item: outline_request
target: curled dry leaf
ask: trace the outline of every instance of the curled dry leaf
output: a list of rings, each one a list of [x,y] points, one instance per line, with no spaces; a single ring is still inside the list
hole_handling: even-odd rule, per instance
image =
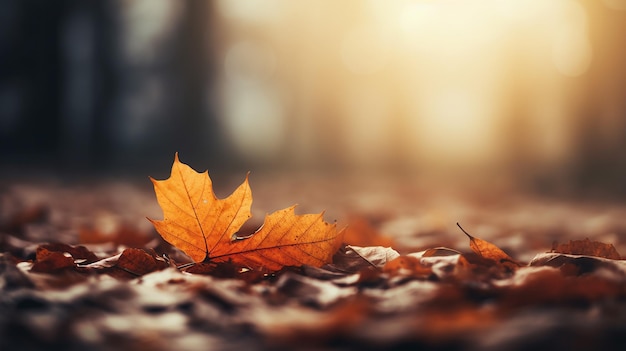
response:
[[[400,256],[398,252],[391,248],[378,246],[370,247],[362,247],[347,245],[343,251],[334,256],[334,267],[340,271],[353,273],[367,267],[381,268],[388,262]]]
[[[75,246],[59,243],[53,243],[49,244],[44,244],[37,247],[35,259],[31,270],[34,272],[47,273],[69,268],[75,268],[77,262],[86,263],[91,263],[97,261],[98,259],[96,255],[83,246]]]
[[[620,255],[612,244],[607,244],[596,241],[592,241],[587,238],[583,240],[571,240],[566,244],[554,244],[551,252],[576,255],[584,255],[617,260],[621,259]]]
[[[433,248],[430,248],[423,251],[419,257],[427,257],[448,256],[452,256],[461,254],[462,253],[458,251],[450,248],[444,247],[437,247]]]
[[[528,266],[548,266],[558,268],[564,275],[573,276],[583,275],[601,270],[607,275],[614,274],[620,277],[626,277],[626,261],[609,259],[595,256],[583,255],[576,255],[557,253],[540,253],[533,258]]]
[[[341,243],[342,231],[337,232],[336,225],[327,223],[323,220],[323,213],[317,214],[295,215],[293,206],[267,215],[261,228],[251,236],[238,236],[237,232],[251,216],[250,210],[252,199],[248,178],[226,199],[218,199],[214,194],[208,172],[198,173],[187,165],[180,162],[176,153],[170,176],[167,180],[152,180],[158,201],[164,213],[164,219],[159,221],[150,219],[158,232],[166,241],[183,251],[196,262],[230,262],[251,268],[275,271],[287,266],[296,266],[305,265],[320,266],[329,262]]]
[[[118,260],[109,272],[109,274],[117,278],[125,278],[130,279],[138,277],[154,271],[165,269],[169,266],[165,260],[157,256],[155,252],[151,250],[147,250],[132,248],[130,248],[123,251],[119,257]]]
[[[492,261],[512,271],[521,266],[521,264],[516,261],[497,246],[487,241],[474,237],[468,233],[457,223],[457,225],[470,240],[470,247],[474,253],[480,257],[480,258]]]
[[[64,269],[73,268],[76,266],[74,260],[70,254],[62,252],[54,251],[49,250],[43,247],[37,248],[36,258],[31,269],[32,272],[47,273],[53,272]]]
[[[80,245],[76,246],[69,245],[61,243],[52,243],[48,244],[43,244],[39,246],[37,251],[42,248],[46,249],[53,252],[66,253],[70,255],[75,260],[79,263],[91,263],[99,260],[99,258],[92,252],[84,246]]]

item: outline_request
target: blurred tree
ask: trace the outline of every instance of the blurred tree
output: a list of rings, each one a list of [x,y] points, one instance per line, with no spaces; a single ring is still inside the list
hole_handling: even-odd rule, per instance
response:
[[[150,1],[140,5],[117,1],[79,0],[4,0],[0,41],[0,144],[4,163],[70,168],[102,171],[109,167],[148,166],[170,160],[175,151],[180,151],[190,163],[197,161],[204,164],[223,155],[223,141],[211,100],[214,72],[212,45],[212,19],[213,3],[199,0],[154,4]],[[170,13],[158,18],[145,18],[151,14],[136,12],[138,5],[140,10],[158,7],[181,9],[175,14]],[[156,26],[160,40],[152,41],[154,37],[141,37],[142,30],[154,28],[146,25],[148,20],[163,21]],[[138,43],[128,38],[130,29],[139,34],[139,44],[150,49],[135,51]],[[156,86],[156,96],[151,90]]]
[[[177,53],[174,57],[173,68],[175,85],[174,98],[176,102],[172,145],[176,146],[174,151],[180,151],[190,163],[205,164],[210,160],[218,163],[227,159],[222,157],[227,150],[223,147],[221,128],[217,120],[212,97],[212,88],[215,77],[215,65],[212,53],[212,31],[217,29],[211,26],[212,15],[214,4],[203,0],[188,0],[184,8],[177,35],[172,50]],[[168,162],[172,154],[168,153]]]
[[[6,21],[3,21],[0,63],[1,91],[7,95],[2,104],[12,104],[12,108],[3,111],[3,128],[0,146],[3,155],[14,160],[33,159],[40,161],[48,159],[58,152],[59,139],[60,109],[64,87],[63,77],[63,68],[61,61],[60,35],[66,12],[70,2],[62,0],[53,2],[42,0],[11,1],[5,0],[2,6]]]

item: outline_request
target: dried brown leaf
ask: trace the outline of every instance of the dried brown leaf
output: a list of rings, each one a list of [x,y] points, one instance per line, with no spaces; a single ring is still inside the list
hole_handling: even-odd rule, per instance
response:
[[[73,259],[82,263],[91,263],[99,260],[99,258],[92,252],[84,246],[81,245],[75,246],[60,243],[41,244],[40,248],[44,248],[51,251],[70,254]]]
[[[553,244],[552,253],[560,253],[576,255],[583,255],[599,257],[616,260],[620,260],[621,256],[612,244],[608,244],[596,241],[592,241],[587,238],[583,240],[571,240],[565,244]]]
[[[43,247],[39,247],[36,254],[36,258],[31,269],[32,272],[46,273],[50,273],[69,268],[73,268],[76,266],[72,257],[69,253],[60,252],[56,251],[51,251]]]
[[[145,250],[133,248],[129,248],[122,252],[112,270],[110,270],[109,274],[117,278],[128,278],[130,279],[138,277],[154,271],[161,270],[170,266],[164,259],[159,257],[151,250]]]
[[[470,240],[470,247],[475,254],[482,258],[493,262],[498,265],[500,265],[510,270],[514,270],[522,265],[512,258],[501,249],[495,245],[482,239],[474,237],[468,233],[457,223],[457,226],[467,235]]]

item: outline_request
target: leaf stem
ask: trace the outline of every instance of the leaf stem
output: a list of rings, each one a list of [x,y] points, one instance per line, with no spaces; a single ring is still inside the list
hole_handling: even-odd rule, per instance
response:
[[[459,223],[457,221],[456,225],[461,229],[461,231],[471,239],[473,239],[473,236],[471,235],[463,229]]]

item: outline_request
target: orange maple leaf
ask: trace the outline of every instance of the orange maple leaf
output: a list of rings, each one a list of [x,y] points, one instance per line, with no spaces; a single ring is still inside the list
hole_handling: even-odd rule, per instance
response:
[[[327,223],[323,220],[323,213],[316,214],[296,215],[294,211],[295,205],[265,216],[264,224],[252,236],[240,237],[235,234],[251,216],[252,195],[247,176],[243,183],[226,199],[218,199],[213,192],[212,183],[207,171],[200,173],[180,162],[176,153],[170,177],[165,180],[157,180],[150,178],[153,183],[158,203],[164,212],[164,219],[160,221],[149,219],[163,238],[168,242],[181,250],[197,262],[221,262],[228,261],[253,268],[263,268],[269,270],[278,270],[285,266],[294,266],[307,265],[320,266],[331,261],[332,256],[340,246],[343,231],[337,232],[336,225]]]

